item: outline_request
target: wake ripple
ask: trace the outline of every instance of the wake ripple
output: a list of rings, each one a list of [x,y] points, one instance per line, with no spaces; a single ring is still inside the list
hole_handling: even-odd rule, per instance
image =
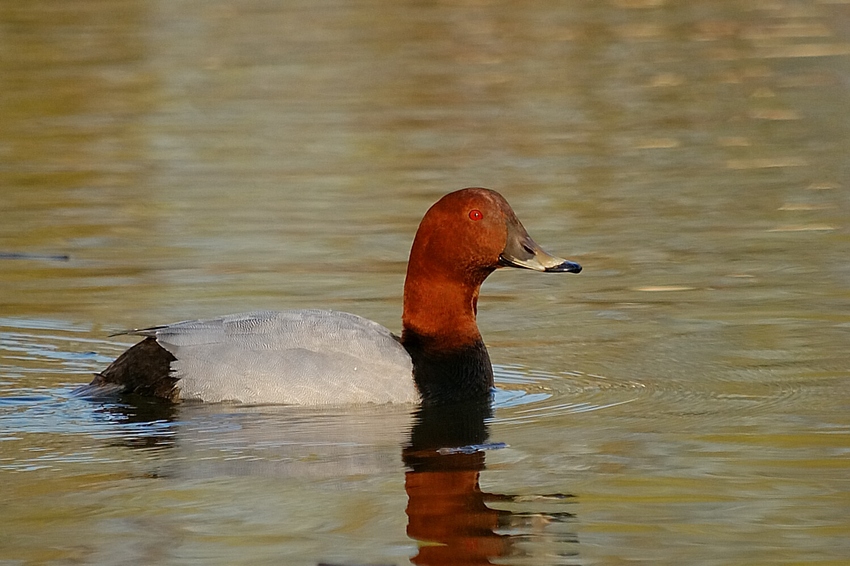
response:
[[[615,409],[631,416],[663,415],[670,416],[701,415],[723,417],[729,415],[755,415],[793,410],[801,404],[810,404],[845,396],[850,388],[850,375],[839,368],[814,367],[809,364],[785,364],[766,367],[714,367],[706,369],[677,367],[680,373],[656,371],[646,377],[626,379],[572,371],[554,373],[535,370],[516,365],[501,365],[494,368],[497,388],[496,401],[499,422],[534,421],[569,414]]]

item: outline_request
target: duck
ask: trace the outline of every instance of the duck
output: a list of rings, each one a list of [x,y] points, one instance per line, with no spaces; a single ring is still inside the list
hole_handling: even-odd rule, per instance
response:
[[[88,397],[119,394],[134,394],[160,398],[172,402],[194,401],[259,404],[324,405],[407,403],[434,405],[489,399],[494,392],[494,376],[489,354],[477,325],[477,306],[481,285],[490,274],[501,268],[517,268],[543,273],[578,273],[583,269],[578,263],[548,254],[532,239],[504,197],[492,189],[473,187],[448,193],[429,208],[418,227],[410,251],[403,291],[402,331],[399,337],[378,323],[350,313],[316,309],[259,311],[129,330],[121,333],[143,338],[124,352],[76,393]]]

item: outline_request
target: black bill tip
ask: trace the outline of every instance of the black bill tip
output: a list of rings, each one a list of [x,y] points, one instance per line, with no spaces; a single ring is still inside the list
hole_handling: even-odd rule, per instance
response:
[[[566,260],[561,263],[550,267],[546,267],[545,272],[559,272],[580,273],[582,269],[581,265],[575,262]]]

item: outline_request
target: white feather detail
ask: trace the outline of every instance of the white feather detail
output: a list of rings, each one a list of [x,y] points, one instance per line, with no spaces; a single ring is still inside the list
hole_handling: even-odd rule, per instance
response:
[[[228,401],[255,404],[268,403],[310,405],[365,403],[414,403],[420,399],[412,378],[412,363],[409,355],[388,329],[370,320],[348,313],[323,310],[291,310],[287,311],[263,311],[233,315],[207,320],[186,321],[132,332],[140,335],[156,337],[158,343],[175,356],[172,368],[177,378],[181,398],[214,402]]]

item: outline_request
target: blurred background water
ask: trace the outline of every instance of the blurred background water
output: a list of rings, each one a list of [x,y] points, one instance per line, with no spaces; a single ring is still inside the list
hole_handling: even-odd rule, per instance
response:
[[[4,0],[0,13],[0,564],[768,564],[846,564],[850,557],[850,234],[848,230],[850,117],[850,7],[846,0],[696,0],[357,2]],[[418,414],[411,407],[305,408],[93,403],[69,395],[132,342],[108,335],[121,329],[261,308],[323,307],[355,312],[398,331],[406,255],[420,216],[441,194],[473,184],[502,191],[541,246],[584,265],[581,275],[561,277],[499,271],[483,287],[478,321],[497,369],[497,406],[462,414]]]

